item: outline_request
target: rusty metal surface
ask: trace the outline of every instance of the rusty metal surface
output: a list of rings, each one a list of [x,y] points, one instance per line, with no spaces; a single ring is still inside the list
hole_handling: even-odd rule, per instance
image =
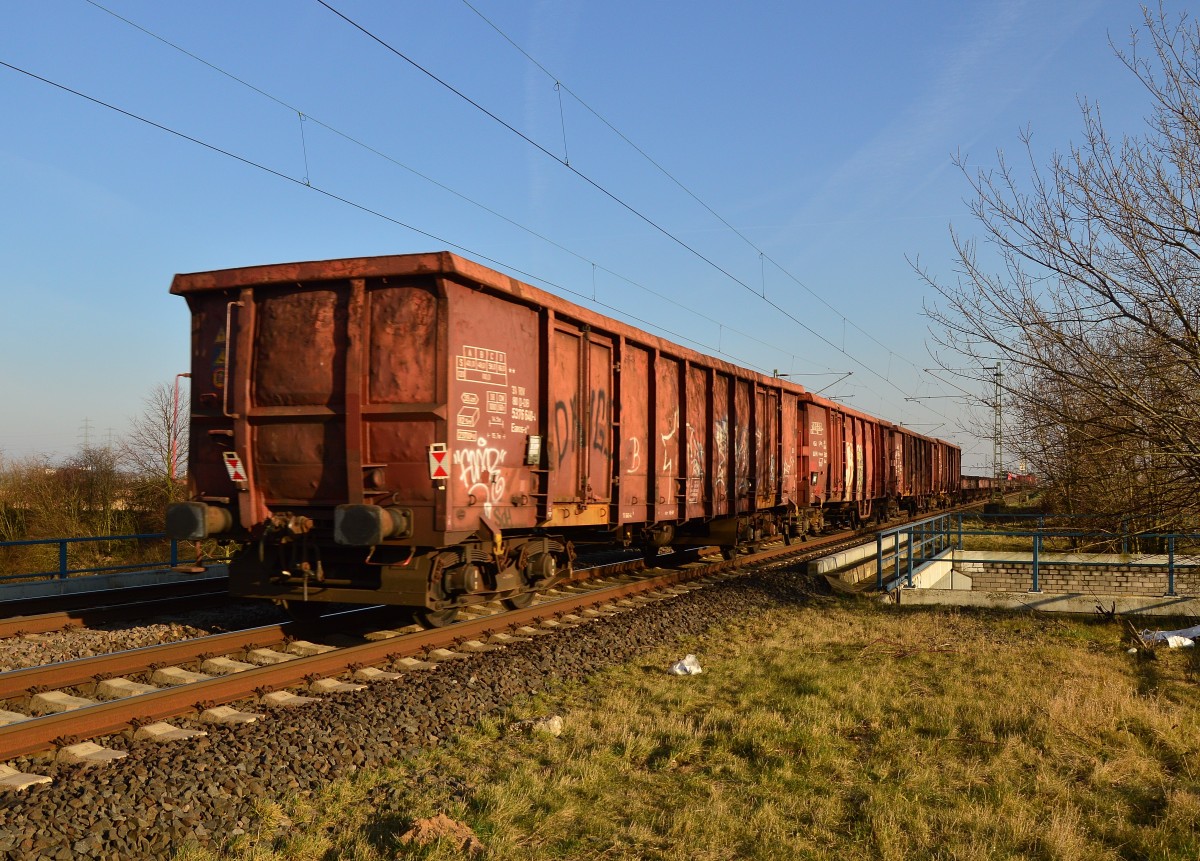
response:
[[[448,488],[448,517],[444,532],[476,531],[484,520],[500,529],[529,528],[539,523],[540,482],[524,460],[528,436],[542,434],[537,414],[543,395],[540,387],[539,320],[537,310],[448,281],[443,284],[445,295],[445,348],[443,354],[447,377],[447,424],[445,440],[453,463]],[[572,492],[568,501],[582,501],[578,492]]]
[[[342,501],[406,505],[431,511],[416,518],[435,533],[413,537],[414,543],[445,543],[478,529],[482,518],[501,528],[528,527],[553,516],[555,525],[672,521],[777,503],[780,445],[773,408],[782,392],[798,395],[803,387],[753,373],[607,318],[445,252],[276,265],[176,276],[171,290],[188,298],[193,314],[193,497],[237,504],[246,529],[264,521],[272,510],[310,507],[316,518]],[[425,447],[443,442],[451,452],[452,475],[442,487],[425,472]],[[541,472],[523,463],[530,434],[546,440]],[[249,473],[240,482],[228,476],[222,457],[234,449]],[[706,402],[718,376],[726,399]],[[749,436],[759,422],[769,431],[760,441]],[[615,407],[619,373],[621,409]]]

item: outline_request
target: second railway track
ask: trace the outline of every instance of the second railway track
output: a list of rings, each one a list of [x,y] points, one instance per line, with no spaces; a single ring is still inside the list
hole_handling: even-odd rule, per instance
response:
[[[374,634],[356,644],[333,648],[297,638],[329,639],[336,629],[312,623],[284,623],[0,674],[0,720],[12,721],[0,728],[0,762],[36,753],[72,747],[76,743],[174,717],[206,715],[212,721],[229,712],[211,712],[214,707],[254,699],[292,688],[311,694],[315,682],[326,679],[325,690],[337,689],[339,676],[396,678],[387,674],[397,662],[446,650],[482,651],[565,626],[573,627],[627,608],[620,603],[641,600],[642,596],[670,597],[672,588],[738,567],[764,563],[775,558],[827,551],[828,542],[776,547],[732,560],[701,560],[677,570],[656,570],[612,582],[613,570],[628,563],[600,569],[603,580],[566,585],[530,608],[481,616],[443,628]],[[114,700],[87,702],[79,693],[96,694],[105,684]],[[342,627],[358,624],[364,633],[371,626],[355,622],[355,613],[336,617]],[[363,668],[388,668],[365,673]]]

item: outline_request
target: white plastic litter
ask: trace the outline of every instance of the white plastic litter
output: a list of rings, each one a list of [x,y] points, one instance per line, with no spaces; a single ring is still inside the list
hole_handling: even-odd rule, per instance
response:
[[[673,664],[668,672],[675,675],[690,675],[699,674],[703,671],[695,655],[693,654],[687,654],[684,659]]]
[[[1187,648],[1194,647],[1194,640],[1200,637],[1200,625],[1188,628],[1170,631],[1141,631],[1141,639],[1147,644],[1158,642],[1166,642],[1170,648]]]

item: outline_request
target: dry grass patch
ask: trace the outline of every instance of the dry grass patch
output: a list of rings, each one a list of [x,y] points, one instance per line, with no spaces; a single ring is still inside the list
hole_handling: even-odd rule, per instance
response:
[[[836,857],[842,861],[916,858],[1167,859],[1200,857],[1200,785],[1192,769],[1200,741],[1196,712],[1200,699],[1188,655],[1161,652],[1157,661],[1136,661],[1124,652],[1120,626],[1096,621],[891,607],[845,597],[772,613],[605,674],[589,683],[521,706],[515,718],[558,713],[567,719],[562,737],[511,733],[499,722],[382,773],[361,774],[286,812],[298,825],[281,838],[241,837],[232,854],[251,859],[323,859],[461,858],[461,849],[444,841],[420,848],[398,840],[414,821],[441,813],[474,829],[489,858],[803,859]],[[670,677],[664,670],[685,651],[696,652],[706,671],[694,677]]]

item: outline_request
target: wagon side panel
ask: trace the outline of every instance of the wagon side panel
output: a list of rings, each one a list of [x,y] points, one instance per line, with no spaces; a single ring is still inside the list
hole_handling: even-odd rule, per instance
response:
[[[755,437],[756,467],[756,478],[754,492],[755,507],[761,509],[773,507],[779,494],[778,480],[779,470],[779,394],[778,390],[760,386],[756,393],[756,433]]]
[[[536,309],[450,281],[445,284],[449,312],[448,347],[450,373],[446,416],[451,427],[451,477],[448,483],[449,505],[447,531],[476,531],[483,522],[495,529],[532,527],[537,521],[536,482],[526,459],[530,436],[541,435],[536,407],[539,402],[538,314]]]
[[[827,408],[815,403],[802,401],[800,423],[804,436],[801,458],[802,502],[807,506],[822,505],[829,501],[831,490],[831,452],[833,447],[830,439],[832,431]]]
[[[618,421],[613,433],[619,440],[619,487],[620,495],[619,518],[622,523],[644,523],[648,516],[649,484],[651,448],[649,441],[650,394],[652,387],[650,376],[651,360],[649,353],[644,349],[625,342],[622,351],[620,365],[620,397]]]
[[[731,431],[734,443],[735,503],[737,513],[745,513],[751,511],[753,487],[752,441],[755,429],[754,424],[752,383],[748,380],[738,378],[733,382],[734,398]]]
[[[704,518],[711,509],[712,498],[709,489],[709,473],[711,469],[712,444],[711,435],[712,422],[710,418],[711,402],[708,381],[710,373],[706,368],[688,363],[686,372],[687,378],[686,402],[687,414],[684,440],[686,468],[684,474],[684,517],[689,518]]]
[[[712,480],[713,512],[714,516],[728,516],[735,512],[734,495],[735,476],[733,469],[733,447],[731,433],[731,409],[733,385],[730,375],[722,371],[714,371],[711,392],[712,440]]]
[[[798,461],[800,450],[800,430],[798,414],[798,398],[795,394],[784,391],[781,398],[779,437],[780,441],[778,454],[780,466],[780,495],[779,500],[781,504],[794,504],[798,503],[797,482]]]
[[[681,509],[679,502],[680,490],[678,480],[682,473],[680,440],[685,412],[682,408],[680,378],[681,365],[677,359],[659,354],[655,361],[655,371],[654,412],[655,416],[654,441],[656,452],[654,460],[655,482],[653,520],[657,522],[672,521],[679,518]]]

